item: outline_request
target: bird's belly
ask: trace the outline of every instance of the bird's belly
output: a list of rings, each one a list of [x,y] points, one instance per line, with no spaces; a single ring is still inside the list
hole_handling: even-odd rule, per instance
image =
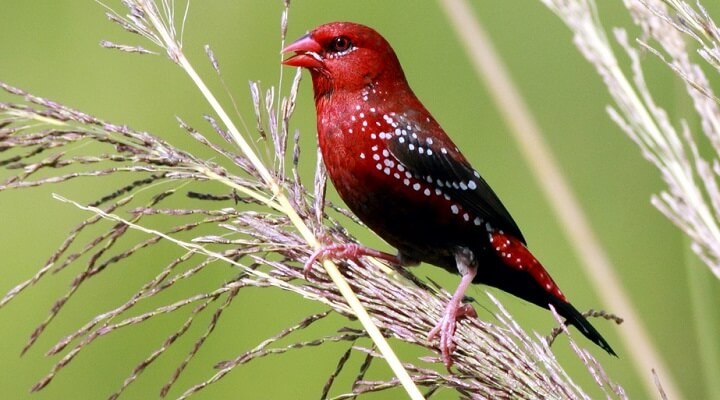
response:
[[[473,223],[474,216],[468,215],[440,190],[419,177],[415,177],[395,165],[380,163],[367,153],[364,158],[358,157],[351,161],[345,158],[341,164],[327,163],[329,176],[340,196],[350,209],[372,230],[406,256],[419,261],[423,261],[450,269],[455,269],[453,252],[459,247],[463,246],[478,249],[485,246],[487,233],[482,228]],[[340,152],[336,152],[326,157],[338,157]],[[342,164],[346,167],[330,167]]]

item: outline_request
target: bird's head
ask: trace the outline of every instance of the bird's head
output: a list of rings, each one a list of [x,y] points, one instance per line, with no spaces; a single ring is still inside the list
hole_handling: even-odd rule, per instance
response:
[[[307,68],[311,72],[316,99],[321,98],[340,91],[359,92],[364,89],[387,84],[407,84],[397,57],[388,42],[376,31],[366,26],[350,22],[333,22],[319,26],[283,49],[283,53],[295,53],[283,61],[284,65]]]

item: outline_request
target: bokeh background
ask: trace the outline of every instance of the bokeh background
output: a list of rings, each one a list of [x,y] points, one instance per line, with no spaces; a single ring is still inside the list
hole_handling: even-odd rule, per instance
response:
[[[691,302],[693,282],[703,282],[718,290],[717,281],[694,258],[683,235],[650,205],[649,196],[663,187],[657,171],[641,157],[637,147],[609,119],[604,110],[610,100],[594,69],[578,54],[564,25],[538,1],[473,0],[476,17],[484,24],[541,127],[641,317],[687,399],[708,398],[702,369],[698,368],[697,321]],[[444,13],[435,2],[398,1],[298,0],[290,8],[289,40],[322,22],[351,19],[377,28],[393,45],[417,94],[500,195],[524,231],[530,245],[578,309],[604,307],[588,283],[557,221],[480,80],[475,74]],[[175,115],[196,123],[209,109],[185,75],[164,57],[132,55],[100,48],[103,38],[120,43],[149,45],[106,20],[103,7],[92,1],[3,1],[0,29],[0,80],[116,123],[157,134],[190,151],[196,145],[176,124]],[[66,292],[74,270],[46,278],[0,311],[0,398],[69,399],[104,398],[116,390],[134,367],[169,334],[163,327],[181,322],[184,317],[165,317],[109,335],[86,350],[43,391],[30,396],[29,389],[58,358],[43,356],[48,347],[95,315],[122,302],[157,272],[156,255],[144,255],[103,275],[76,295],[40,340],[23,358],[18,354],[34,327],[44,319],[55,298]],[[193,1],[185,31],[185,51],[212,87],[223,92],[207,62],[201,46],[211,43],[242,114],[252,121],[248,80],[260,80],[265,86],[277,83],[280,57],[279,23],[282,1]],[[56,186],[0,193],[0,293],[33,275],[86,213],[51,199],[51,193],[88,202],[118,187],[117,183],[89,179]],[[170,395],[179,395],[183,389],[210,376],[214,362],[234,357],[319,307],[277,290],[254,290],[237,299],[189,371]],[[230,376],[199,394],[196,398],[317,398],[345,347],[330,345],[262,360],[236,369]],[[593,352],[633,399],[657,397],[642,388],[640,376],[651,372],[633,370],[616,331],[623,328],[598,320],[593,322],[621,356],[615,360],[597,349]],[[183,349],[162,357],[124,394],[130,399],[153,398],[193,342],[186,338]],[[689,106],[680,86],[661,64],[648,60],[648,75],[660,103],[681,114]],[[547,312],[503,294],[498,295],[525,329],[548,333],[554,322]],[[304,80],[293,126],[301,130],[306,149],[314,147],[314,113],[309,79]],[[591,387],[590,377],[560,339],[554,348],[580,385]],[[622,5],[602,2],[600,12],[606,26],[630,26]],[[186,289],[188,293],[211,288],[216,280],[232,276],[228,268],[220,266]],[[424,265],[415,271],[453,289],[458,277]],[[491,318],[484,287],[474,287],[468,294],[478,299],[480,317]],[[374,247],[386,246],[371,233],[357,229],[360,240]],[[403,398],[402,391],[367,396],[378,399]],[[306,151],[306,174],[311,174],[313,151]],[[378,367],[371,378],[386,376],[387,370]],[[167,245],[158,250],[174,254],[174,247]],[[456,398],[446,391],[436,398]],[[417,357],[414,351],[400,357]]]

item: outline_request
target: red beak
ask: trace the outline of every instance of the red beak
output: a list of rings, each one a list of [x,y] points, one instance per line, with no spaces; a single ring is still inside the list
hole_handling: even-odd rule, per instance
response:
[[[310,69],[318,69],[324,67],[324,60],[319,54],[322,50],[322,48],[318,42],[311,38],[310,34],[307,34],[286,47],[282,51],[282,53],[295,52],[295,54],[283,61],[282,64],[289,66],[303,67]]]

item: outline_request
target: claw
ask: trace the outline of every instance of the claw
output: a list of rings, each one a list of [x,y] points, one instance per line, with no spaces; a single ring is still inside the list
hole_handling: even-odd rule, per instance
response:
[[[449,309],[446,309],[445,314],[437,325],[432,329],[428,335],[428,339],[432,339],[439,334],[439,345],[443,362],[449,370],[453,363],[451,356],[456,347],[454,340],[454,335],[456,328],[456,319],[457,315]]]
[[[428,334],[428,341],[439,335],[439,345],[441,352],[441,358],[448,369],[452,366],[453,362],[451,356],[456,347],[454,340],[454,336],[457,322],[466,318],[476,318],[477,314],[473,307],[468,304],[453,304],[452,300],[448,305],[440,321]]]
[[[334,244],[321,247],[316,250],[304,264],[303,271],[305,279],[308,280],[309,273],[312,269],[313,264],[317,261],[327,258],[336,259],[349,259],[356,260],[362,256],[368,256],[384,260],[396,264],[400,263],[398,256],[372,249],[353,243],[346,243],[342,244]]]

